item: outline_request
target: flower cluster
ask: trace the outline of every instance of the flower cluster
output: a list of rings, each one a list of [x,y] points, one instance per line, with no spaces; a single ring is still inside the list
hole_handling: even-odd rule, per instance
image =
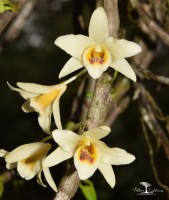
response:
[[[19,175],[27,180],[31,179],[36,175],[39,183],[43,186],[45,186],[41,179],[41,173],[43,172],[48,184],[57,192],[57,188],[50,173],[49,168],[58,164],[70,158],[74,157],[74,164],[77,170],[80,179],[83,180],[90,178],[98,168],[110,186],[113,188],[115,184],[115,176],[111,165],[129,164],[135,160],[135,157],[124,150],[119,148],[109,148],[106,144],[100,140],[111,132],[110,128],[106,126],[97,127],[84,132],[81,136],[70,130],[63,130],[62,127],[60,114],[59,101],[61,97],[66,90],[68,84],[87,71],[92,78],[98,79],[109,66],[113,68],[132,80],[136,81],[135,73],[129,64],[124,58],[132,56],[140,52],[141,50],[140,46],[133,42],[128,41],[124,39],[118,39],[108,36],[108,21],[107,16],[103,8],[99,7],[92,14],[89,26],[89,37],[82,35],[70,35],[62,36],[56,39],[55,44],[72,56],[64,66],[59,75],[60,78],[65,76],[85,66],[86,69],[64,82],[50,86],[41,85],[33,83],[17,83],[18,88],[12,86],[8,83],[10,89],[20,93],[20,94],[26,101],[22,106],[23,112],[32,112],[34,111],[38,113],[38,122],[43,131],[49,135],[59,145],[56,149],[48,155],[47,155],[52,146],[51,144],[44,141],[26,144],[20,146],[10,152],[2,149],[0,151],[0,156],[5,158],[7,169],[11,169],[16,167]],[[50,130],[51,124],[51,119],[52,113],[57,129],[53,131]]]

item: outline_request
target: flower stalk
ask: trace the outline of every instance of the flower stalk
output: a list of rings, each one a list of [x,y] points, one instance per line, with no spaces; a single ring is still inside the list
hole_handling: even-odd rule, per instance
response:
[[[84,69],[77,74],[69,79],[65,81],[64,80],[64,84],[66,84],[66,85],[72,82],[82,75],[86,72],[86,69]]]

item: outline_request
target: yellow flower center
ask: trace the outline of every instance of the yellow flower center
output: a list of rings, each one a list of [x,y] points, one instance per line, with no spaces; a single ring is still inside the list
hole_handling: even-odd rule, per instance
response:
[[[49,104],[53,103],[53,102],[56,98],[59,93],[60,93],[60,89],[59,89],[57,90],[56,90],[52,92],[45,94],[40,95],[34,98],[34,102],[38,104],[42,108],[43,112]]]
[[[84,53],[83,58],[84,62],[88,62],[88,63],[96,66],[100,65],[99,66],[104,64],[108,62],[110,59],[110,55],[108,51],[103,47],[99,46],[91,46],[93,47],[89,47]]]
[[[80,142],[77,147],[78,149],[78,156],[80,161],[90,164],[93,164],[98,156],[97,153],[98,153],[96,148],[93,143],[89,138],[83,138]]]
[[[48,152],[51,147],[51,145],[47,144],[46,144],[42,147],[44,148],[39,149],[36,153],[29,157],[21,160],[19,162],[26,166],[30,171],[34,171],[34,167],[35,167],[37,161],[42,159],[44,155]]]
[[[30,159],[24,159],[18,162],[22,163],[23,166],[24,164],[27,168],[28,169],[31,171],[34,171],[34,168],[37,160],[33,160],[29,158]]]

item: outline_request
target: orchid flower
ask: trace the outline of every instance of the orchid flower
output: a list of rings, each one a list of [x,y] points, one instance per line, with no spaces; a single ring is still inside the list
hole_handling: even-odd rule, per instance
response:
[[[0,151],[0,157],[4,157],[7,164],[6,165],[7,169],[12,169],[16,167],[17,167],[17,170],[21,177],[27,180],[33,179],[32,178],[36,175],[37,175],[38,181],[42,186],[46,187],[43,183],[41,179],[41,173],[43,170],[46,179],[48,183],[51,187],[53,190],[57,191],[56,185],[55,184],[53,180],[48,167],[43,167],[43,162],[48,152],[51,148],[51,145],[48,143],[37,142],[35,143],[31,143],[22,145],[13,150],[14,151],[9,152],[2,149]]]
[[[34,112],[32,111],[38,112],[39,116],[38,117],[39,124],[44,131],[49,134],[50,134],[51,116],[53,112],[55,123],[58,128],[58,129],[62,129],[61,121],[60,119],[60,115],[59,102],[60,98],[67,88],[67,84],[71,83],[73,81],[84,73],[84,71],[81,71],[80,73],[75,76],[72,77],[66,81],[62,83],[55,85],[49,86],[41,85],[33,83],[26,83],[18,82],[17,85],[20,88],[16,88],[12,86],[8,83],[9,88],[12,90],[19,92],[20,94],[26,101],[22,106],[22,110],[27,113],[30,112]]]
[[[44,166],[51,167],[59,163],[72,157],[74,157],[74,164],[77,170],[80,179],[83,180],[90,178],[98,168],[110,186],[113,188],[115,184],[115,176],[111,165],[115,165],[128,164],[135,160],[135,156],[128,153],[124,150],[119,148],[110,148],[103,142],[99,140],[106,136],[110,133],[110,128],[106,126],[96,127],[85,132],[81,135],[77,135],[77,134],[69,130],[55,130],[51,133],[53,133],[53,138],[59,147],[46,157],[44,161]]]
[[[17,85],[19,88],[12,87],[8,82],[9,89],[19,92],[20,94],[26,101],[22,106],[22,110],[27,113],[35,111],[39,113],[38,120],[41,127],[46,133],[50,134],[50,129],[51,119],[52,111],[53,113],[56,126],[60,129],[62,129],[62,127],[60,117],[59,104],[59,100],[61,96],[65,91],[67,87],[64,83],[51,86],[39,85],[40,84],[30,83],[26,83],[18,82]]]
[[[129,64],[124,58],[126,58],[137,54],[141,51],[141,47],[137,44],[133,42],[122,39],[117,39],[109,36],[108,21],[106,13],[102,7],[98,7],[93,13],[90,20],[89,29],[89,37],[82,35],[74,35],[72,34],[58,37],[55,41],[55,44],[66,52],[72,56],[64,66],[59,75],[59,79],[83,67],[85,67],[88,72],[92,78],[97,79],[101,76],[104,71],[106,71],[109,66],[118,71],[127,77],[136,82],[136,77],[135,73]]]

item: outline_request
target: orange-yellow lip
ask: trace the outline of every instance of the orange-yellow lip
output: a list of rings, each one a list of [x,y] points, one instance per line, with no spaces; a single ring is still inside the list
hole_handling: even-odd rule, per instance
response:
[[[79,160],[84,163],[89,164],[91,165],[95,163],[99,157],[100,153],[97,151],[99,151],[97,147],[93,144],[93,142],[88,140],[88,138],[84,138],[83,141],[82,139],[78,146],[79,147],[77,151]]]
[[[34,102],[39,105],[40,105],[40,106],[44,112],[45,110],[49,104],[51,104],[56,98],[60,92],[60,89],[59,89],[57,90],[56,90],[52,92],[45,94],[40,95],[36,97],[34,97]]]
[[[94,66],[100,66],[105,65],[105,64],[110,62],[110,55],[108,51],[103,47],[92,46],[93,47],[89,47],[84,53],[83,56],[83,60],[84,62]]]
[[[93,145],[86,145],[85,147],[80,150],[80,160],[83,161],[87,162],[92,164],[94,161],[94,156],[95,158],[94,153],[94,149]]]

